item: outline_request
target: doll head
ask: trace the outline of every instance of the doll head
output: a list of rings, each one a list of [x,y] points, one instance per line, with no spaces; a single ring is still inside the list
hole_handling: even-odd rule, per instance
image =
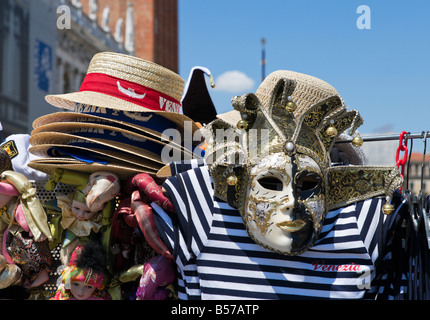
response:
[[[78,300],[87,300],[98,294],[104,287],[105,257],[104,251],[99,243],[95,242],[90,242],[78,245],[72,253],[69,265],[63,272],[61,276],[62,282],[66,290],[69,290],[71,296]]]
[[[95,216],[97,212],[95,211],[91,211],[87,204],[86,199],[86,194],[81,191],[82,190],[76,189],[73,197],[72,204],[72,213],[77,219],[82,221],[86,220],[90,220]]]
[[[82,188],[77,187],[73,196],[72,207],[72,213],[78,220],[90,220],[101,210],[102,210],[106,203],[114,198],[119,192],[120,187],[118,178],[116,175],[106,172],[97,172],[92,174],[91,174],[86,185]]]
[[[97,212],[103,209],[105,203],[115,198],[120,190],[120,186],[119,179],[116,175],[109,172],[96,172],[90,175],[88,182],[82,192],[86,195],[86,203],[90,210],[90,211]]]

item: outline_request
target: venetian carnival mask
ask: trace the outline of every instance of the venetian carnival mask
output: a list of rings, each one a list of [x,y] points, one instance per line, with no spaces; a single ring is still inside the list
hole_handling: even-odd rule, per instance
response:
[[[235,127],[223,120],[215,120],[205,128],[203,133],[208,143],[205,159],[209,165],[215,188],[215,195],[239,210],[249,235],[258,244],[270,250],[287,255],[301,254],[312,246],[318,238],[326,215],[328,211],[361,200],[379,195],[391,196],[392,192],[400,186],[401,180],[393,167],[338,166],[331,168],[330,151],[337,137],[349,127],[351,135],[363,121],[357,110],[347,111],[343,102],[337,94],[320,101],[297,114],[293,113],[298,106],[290,99],[296,87],[295,81],[287,78],[281,78],[271,88],[271,95],[264,107],[257,96],[251,93],[232,99],[234,109],[240,112],[242,118]]]
[[[250,171],[250,186],[247,191],[246,201],[244,211],[247,226],[254,239],[263,245],[278,251],[292,253],[303,250],[316,240],[324,213],[324,197],[323,174],[317,163],[308,156],[302,156],[290,157],[283,153],[274,153],[260,160]]]

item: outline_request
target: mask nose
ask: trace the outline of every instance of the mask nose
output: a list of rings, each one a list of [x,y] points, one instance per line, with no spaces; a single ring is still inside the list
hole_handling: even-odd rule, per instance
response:
[[[296,201],[294,206],[292,214],[294,218],[292,219],[300,219],[304,221],[306,221],[308,220],[312,222],[313,221],[312,214],[307,210],[305,205],[301,203],[299,202],[301,201]]]
[[[294,198],[293,196],[285,196],[284,198],[280,200],[280,204],[278,208],[278,211],[290,217],[292,222],[296,219],[307,220],[312,220],[312,218],[311,214],[307,211],[305,206]]]
[[[279,209],[284,212],[292,211],[295,206],[295,198],[290,194],[285,194],[279,201]]]
[[[295,218],[295,214],[294,214],[297,204],[295,198],[291,195],[285,195],[284,197],[279,200],[279,204],[276,210],[277,211],[279,212],[283,215],[287,216],[292,220],[296,219]]]

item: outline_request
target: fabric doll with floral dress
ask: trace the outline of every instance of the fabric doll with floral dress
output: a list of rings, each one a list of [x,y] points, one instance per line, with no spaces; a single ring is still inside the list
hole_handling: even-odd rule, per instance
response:
[[[63,270],[58,282],[60,282],[56,294],[50,300],[111,300],[110,296],[104,289],[106,261],[103,249],[100,243],[91,241],[85,243],[79,244],[72,253],[69,265]]]

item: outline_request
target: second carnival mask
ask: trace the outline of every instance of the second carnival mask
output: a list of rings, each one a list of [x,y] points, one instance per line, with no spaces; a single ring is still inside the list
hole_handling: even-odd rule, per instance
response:
[[[330,151],[339,135],[349,128],[352,135],[363,120],[356,110],[347,111],[342,99],[337,95],[330,96],[296,114],[297,104],[290,99],[296,87],[296,81],[286,78],[281,78],[272,86],[268,101],[264,107],[256,95],[251,93],[232,99],[234,109],[240,112],[242,118],[235,127],[222,120],[215,120],[206,127],[203,133],[208,143],[205,160],[209,165],[215,188],[215,195],[239,210],[249,235],[258,244],[270,250],[287,255],[298,255],[309,249],[318,238],[326,215],[328,211],[365,199],[383,195],[391,197],[394,190],[400,186],[402,181],[394,167],[339,166],[331,167]]]

